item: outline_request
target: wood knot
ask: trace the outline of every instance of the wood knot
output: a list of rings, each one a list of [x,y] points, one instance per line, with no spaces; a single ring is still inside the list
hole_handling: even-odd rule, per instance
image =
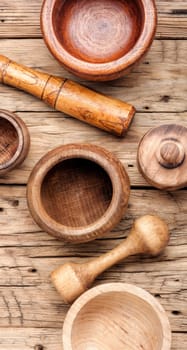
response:
[[[174,139],[166,139],[161,142],[159,150],[157,156],[158,162],[164,167],[169,169],[173,169],[179,167],[183,162],[185,158],[185,151],[183,146],[178,140]]]
[[[37,344],[36,346],[35,344],[34,350],[44,350],[44,349],[43,345]]]

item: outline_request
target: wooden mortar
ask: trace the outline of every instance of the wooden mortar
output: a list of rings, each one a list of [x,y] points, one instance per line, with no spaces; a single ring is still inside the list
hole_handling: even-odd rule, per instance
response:
[[[76,243],[92,240],[110,231],[120,220],[124,214],[127,208],[130,190],[130,185],[128,176],[122,165],[113,154],[103,148],[88,144],[72,144],[70,145],[60,146],[47,154],[39,161],[33,170],[30,177],[27,190],[28,204],[32,215],[35,220],[42,229],[60,239],[64,239]]]
[[[44,0],[41,12],[41,27],[46,44],[56,59],[68,70],[78,76],[89,80],[102,81],[112,80],[120,77],[129,72],[132,68],[143,56],[149,48],[153,40],[156,28],[157,18],[155,3],[153,0],[135,0],[133,1],[125,0]]]
[[[16,167],[22,163],[28,154],[30,142],[30,138],[28,130],[25,124],[17,115],[6,110],[1,109],[0,112],[0,176],[5,174]]]
[[[162,190],[168,190],[173,191],[187,186],[187,128],[181,125],[171,124],[167,125],[162,125],[152,129],[147,133],[144,136],[140,142],[138,150],[137,159],[138,166],[141,173],[148,182],[153,186]]]
[[[89,124],[109,132],[118,136],[123,136],[128,129],[135,113],[135,108],[131,105],[111,97],[108,97],[98,93],[69,80],[40,72],[16,63],[8,59],[7,57],[0,55],[0,82],[17,88],[25,91],[37,97],[57,110],[63,112]]]
[[[163,308],[157,300],[150,294],[146,291],[131,284],[114,283],[103,284],[93,288],[82,295],[71,307],[65,319],[63,329],[63,350],[119,350],[170,350],[171,346],[171,330],[168,318]]]
[[[137,254],[147,254],[154,256],[160,254],[167,245],[169,240],[169,232],[166,223],[157,216],[146,215],[136,220],[127,239],[108,253],[104,254],[97,258],[92,259],[84,263],[78,263],[70,262],[63,265],[56,269],[51,275],[53,283],[65,302],[71,303],[89,288],[95,279],[104,271],[129,256]]]

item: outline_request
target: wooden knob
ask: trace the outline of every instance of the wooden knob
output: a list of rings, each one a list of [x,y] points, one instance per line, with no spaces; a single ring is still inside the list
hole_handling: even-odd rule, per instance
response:
[[[140,142],[138,150],[137,159],[138,166],[141,173],[150,184],[160,189],[169,190],[174,190],[185,187],[187,183],[187,141],[186,143],[187,135],[187,128],[179,125],[172,124],[170,125],[162,125],[151,130],[146,134],[144,136]]]
[[[130,255],[140,254],[142,253],[154,256],[160,254],[167,245],[169,240],[169,233],[168,228],[165,222],[157,216],[146,215],[136,220],[127,239],[111,251],[99,257],[82,264],[72,262],[64,264],[52,272],[52,281],[58,291],[64,300],[69,303],[73,302],[78,297],[88,288],[89,288],[97,276],[106,270]]]
[[[179,142],[176,140],[166,139],[161,142],[159,150],[157,157],[159,164],[166,168],[172,169],[176,168],[181,165],[185,158],[185,151],[183,145]]]

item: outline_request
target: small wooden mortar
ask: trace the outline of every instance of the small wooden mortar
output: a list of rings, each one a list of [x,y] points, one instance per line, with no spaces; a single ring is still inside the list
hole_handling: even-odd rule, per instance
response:
[[[129,72],[132,68],[143,56],[147,52],[153,40],[155,34],[157,18],[155,3],[153,0],[75,0],[44,0],[41,15],[41,27],[45,41],[51,52],[65,68],[80,77],[90,80],[104,81],[116,79]]]
[[[97,258],[95,258],[85,263],[80,264],[72,262],[64,264],[52,272],[52,281],[65,302],[71,303],[89,288],[95,279],[104,271],[129,256],[142,253],[143,254],[150,254],[151,256],[155,256],[161,253],[168,243],[169,239],[169,232],[166,223],[157,216],[146,215],[136,220],[127,239],[111,251]]]
[[[25,91],[37,97],[57,110],[63,112],[89,124],[97,127],[101,129],[112,133],[118,136],[123,136],[128,129],[135,113],[135,108],[131,105],[113,98],[105,96],[80,85],[72,81],[40,72],[16,63],[8,59],[7,57],[0,55],[0,82],[12,86]]]
[[[6,110],[0,110],[0,176],[5,174],[19,165],[23,162],[27,155],[29,150],[30,140],[28,129],[24,123],[17,115]]]
[[[187,128],[181,125],[171,124],[167,125],[162,125],[152,129],[146,133],[140,142],[138,150],[137,159],[138,166],[141,173],[148,182],[153,186],[160,189],[173,191],[187,186]]]
[[[65,319],[63,330],[63,349],[66,350],[160,350],[170,350],[171,346],[171,330],[168,318],[163,308],[153,296],[144,290],[133,285],[120,283],[112,283],[100,285],[84,293],[71,307]]]
[[[85,242],[96,238],[111,230],[120,220],[124,214],[127,208],[130,191],[130,185],[128,176],[123,166],[113,154],[102,148],[94,145],[84,144],[72,144],[59,147],[45,155],[37,164],[33,170],[29,179],[27,191],[28,203],[32,216],[42,229],[60,239],[64,239],[76,243]]]

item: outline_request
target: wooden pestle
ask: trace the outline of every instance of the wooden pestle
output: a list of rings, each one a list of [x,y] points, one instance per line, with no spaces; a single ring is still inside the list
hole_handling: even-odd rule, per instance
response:
[[[130,255],[140,254],[141,253],[155,256],[161,253],[168,243],[169,239],[169,233],[168,228],[165,222],[157,216],[145,215],[136,220],[127,239],[108,253],[104,254],[85,263],[80,263],[80,264],[72,262],[64,264],[51,273],[52,281],[65,302],[71,303],[91,286],[96,277],[106,270]]]
[[[135,113],[134,106],[113,98],[105,96],[64,78],[54,76],[41,72],[35,70],[16,63],[8,59],[7,57],[0,55],[0,82],[17,88],[25,91],[39,98],[57,110],[63,112],[87,123],[114,134],[118,136],[123,136],[128,129]]]

